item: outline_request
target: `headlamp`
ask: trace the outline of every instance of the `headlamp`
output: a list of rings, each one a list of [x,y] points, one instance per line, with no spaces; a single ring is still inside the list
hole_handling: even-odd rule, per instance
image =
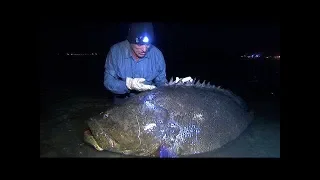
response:
[[[146,45],[150,45],[153,43],[154,35],[152,23],[132,23],[129,28],[127,39],[131,44]]]
[[[136,44],[142,45],[149,44],[150,44],[150,40],[149,40],[148,36],[139,36],[141,37],[137,37],[135,40]]]

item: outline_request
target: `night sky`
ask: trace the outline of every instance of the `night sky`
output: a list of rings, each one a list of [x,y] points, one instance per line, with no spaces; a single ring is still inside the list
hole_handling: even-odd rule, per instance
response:
[[[190,76],[199,82],[204,82],[230,90],[248,102],[256,110],[255,115],[259,114],[255,120],[251,130],[244,136],[243,140],[239,141],[224,152],[228,156],[280,156],[280,125],[274,122],[280,120],[280,60],[267,60],[262,58],[241,60],[240,56],[249,53],[262,52],[272,55],[280,55],[280,25],[279,21],[253,19],[233,20],[194,21],[180,21],[175,18],[176,22],[172,20],[154,22],[155,40],[154,44],[162,51],[166,64],[166,71],[167,79],[178,77],[182,78]],[[84,121],[95,114],[103,111],[111,105],[112,94],[104,86],[104,80],[105,60],[111,46],[126,39],[129,22],[125,21],[120,23],[107,21],[121,14],[120,12],[112,17],[88,18],[72,16],[66,17],[60,16],[40,19],[36,27],[36,55],[40,88],[40,156],[68,156],[72,154],[78,156],[91,156],[100,157],[85,148],[83,141],[83,134],[85,126]],[[97,53],[97,56],[66,56],[66,53]],[[147,13],[141,12],[142,16],[148,16],[149,10]],[[272,8],[267,16],[272,16],[273,10]],[[104,12],[112,9],[106,6]],[[242,12],[250,9],[241,9],[237,7]],[[117,7],[112,6],[114,12]],[[190,12],[193,17],[194,12]],[[163,14],[167,13],[165,9]]]
[[[272,22],[264,23],[247,22],[242,24],[241,23],[205,22],[194,23],[182,22],[154,22],[156,40],[155,44],[161,49],[171,54],[187,50],[195,53],[218,52],[223,52],[228,54],[257,51],[280,52],[280,25]],[[72,51],[79,52],[107,52],[109,47],[113,44],[124,39],[127,32],[127,23],[113,23],[101,21],[83,21],[70,19],[70,20],[59,20],[38,24],[37,39],[37,52],[68,52]]]
[[[154,22],[155,40],[155,45],[163,52],[166,62],[168,76],[199,76],[203,79],[218,78],[223,78],[227,77],[234,78],[238,77],[237,71],[242,70],[245,77],[246,75],[245,69],[239,69],[237,64],[229,63],[239,61],[239,57],[245,53],[262,52],[274,54],[280,54],[280,25],[278,22],[266,21],[222,21],[189,22],[185,21],[181,22],[167,21]],[[36,40],[36,54],[40,69],[41,85],[45,83],[48,84],[61,83],[65,80],[67,85],[76,82],[80,84],[91,83],[101,88],[103,77],[105,58],[111,46],[116,43],[125,39],[127,35],[128,27],[128,22],[110,22],[99,19],[63,18],[52,18],[49,20],[44,20],[37,24]],[[85,57],[80,60],[75,60],[71,58],[57,58],[57,53],[63,54],[72,52],[75,53],[90,53],[95,52],[100,55],[97,57]]]

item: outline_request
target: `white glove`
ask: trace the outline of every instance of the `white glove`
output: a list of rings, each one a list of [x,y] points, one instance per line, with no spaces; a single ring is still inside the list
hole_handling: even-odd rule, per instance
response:
[[[176,77],[176,81],[175,79],[174,83],[178,83],[180,81],[184,83],[189,81],[192,82],[193,80],[189,75],[188,77],[182,78],[181,79],[178,77]]]
[[[147,85],[143,83],[146,80],[143,78],[128,78],[130,77],[126,78],[126,85],[128,89],[133,90],[142,91],[151,90],[153,89],[157,87],[153,85]]]

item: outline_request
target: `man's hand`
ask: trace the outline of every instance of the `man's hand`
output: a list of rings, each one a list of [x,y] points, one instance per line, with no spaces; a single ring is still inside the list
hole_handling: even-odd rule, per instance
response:
[[[130,77],[126,78],[126,85],[128,89],[133,90],[142,91],[151,90],[153,89],[157,87],[153,85],[147,85],[143,83],[146,80],[143,78],[128,78]]]
[[[175,79],[174,83],[178,83],[180,81],[184,83],[189,81],[190,82],[194,81],[193,80],[189,75],[188,77],[182,78],[176,77],[176,81]]]

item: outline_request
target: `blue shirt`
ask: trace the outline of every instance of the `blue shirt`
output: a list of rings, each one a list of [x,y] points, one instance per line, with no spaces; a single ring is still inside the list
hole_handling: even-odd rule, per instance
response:
[[[126,77],[137,78],[146,78],[145,84],[154,85],[158,87],[163,85],[167,82],[166,75],[166,66],[164,58],[162,52],[156,47],[152,45],[150,47],[144,58],[137,60],[139,61],[134,60],[129,42],[126,40],[115,44],[111,47],[106,59],[104,75],[104,86],[110,91],[115,94],[123,94],[130,93],[130,90],[126,86]]]

